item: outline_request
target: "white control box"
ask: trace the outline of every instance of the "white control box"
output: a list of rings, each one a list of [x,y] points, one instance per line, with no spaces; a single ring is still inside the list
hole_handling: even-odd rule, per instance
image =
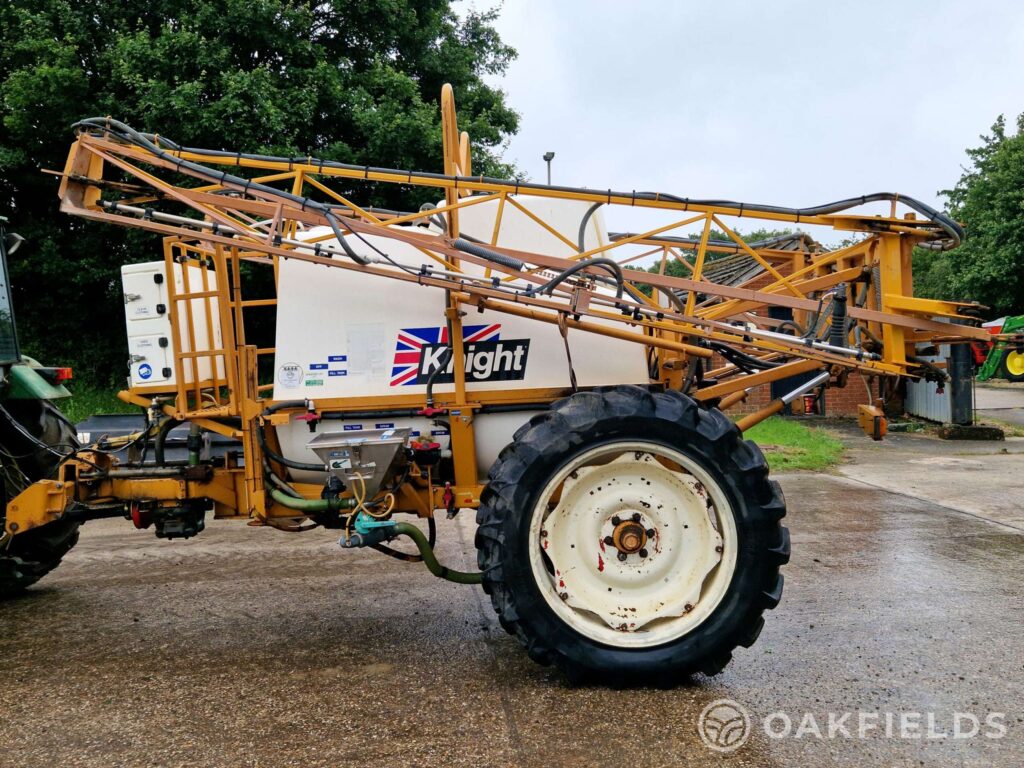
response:
[[[130,387],[169,391],[177,385],[174,362],[175,350],[193,351],[187,320],[187,308],[190,304],[196,351],[219,349],[223,346],[217,298],[178,301],[179,334],[175,334],[171,324],[167,269],[164,260],[123,266],[121,271],[130,367]],[[217,285],[215,271],[196,265],[188,265],[189,291],[193,293],[215,290]],[[184,382],[192,384],[196,370],[201,381],[210,380],[214,361],[206,357],[183,360]],[[183,265],[175,263],[173,267],[174,291],[179,295],[185,292]],[[224,377],[224,360],[220,356],[216,360],[218,379]]]

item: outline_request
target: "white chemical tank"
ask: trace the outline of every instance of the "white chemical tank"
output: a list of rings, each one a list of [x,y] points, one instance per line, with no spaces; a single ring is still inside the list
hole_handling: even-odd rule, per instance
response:
[[[281,260],[279,270],[274,399],[374,398],[425,393],[427,376],[438,366],[448,341],[443,290],[295,260]],[[468,392],[569,387],[569,371],[563,341],[557,326],[492,311],[470,312],[463,320]],[[648,383],[645,349],[642,345],[570,329],[569,344],[579,387]],[[497,245],[567,258],[577,252],[510,204],[505,204]],[[533,412],[518,411],[509,413],[484,413],[475,415],[477,461],[484,475],[515,431]],[[382,416],[323,421],[317,430],[353,431],[407,427],[417,435],[430,435],[448,449],[447,427],[422,417]],[[521,196],[515,199],[575,243],[589,203]],[[459,210],[461,232],[490,243],[498,208],[496,199]],[[316,463],[316,455],[305,446],[311,437],[305,421],[277,428],[286,457]],[[411,245],[383,237],[366,236],[366,240],[398,262],[415,268],[431,259]],[[599,211],[588,219],[583,244],[588,250],[608,242]],[[306,230],[298,236],[332,245],[329,227]],[[452,375],[441,373],[434,384],[435,395],[453,392]],[[377,255],[356,237],[346,238],[356,252]],[[482,274],[483,269],[462,261],[462,269]],[[440,229],[415,227],[417,232],[440,233]]]

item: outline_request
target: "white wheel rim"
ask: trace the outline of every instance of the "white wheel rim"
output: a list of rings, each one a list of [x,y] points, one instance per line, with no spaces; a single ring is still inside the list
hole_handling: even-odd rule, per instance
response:
[[[580,455],[561,468],[544,489],[532,513],[529,535],[530,568],[545,600],[562,621],[587,638],[611,646],[637,648],[654,647],[682,637],[704,622],[725,596],[735,569],[738,541],[732,508],[723,489],[698,463],[683,454],[654,442],[634,441],[601,445]],[[627,548],[624,560],[619,558],[623,540],[635,545],[634,539],[615,538],[616,530],[634,532],[633,518],[649,536],[642,552]],[[659,457],[680,468],[666,466]]]

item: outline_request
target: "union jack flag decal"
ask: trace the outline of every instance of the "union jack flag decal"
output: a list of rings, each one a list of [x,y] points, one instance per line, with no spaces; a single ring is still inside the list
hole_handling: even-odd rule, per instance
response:
[[[406,386],[421,383],[419,374],[429,372],[420,372],[425,350],[435,351],[437,347],[449,344],[447,326],[412,328],[400,330],[397,336],[390,386]],[[501,323],[488,325],[463,325],[463,339],[466,344],[478,342],[499,342]]]

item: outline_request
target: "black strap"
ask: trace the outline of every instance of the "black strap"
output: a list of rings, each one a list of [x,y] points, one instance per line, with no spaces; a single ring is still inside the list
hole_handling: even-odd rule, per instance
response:
[[[572,360],[570,347],[568,341],[568,332],[567,319],[564,314],[558,314],[558,326],[564,345],[569,370],[570,382],[573,393],[578,392],[577,379]]]

